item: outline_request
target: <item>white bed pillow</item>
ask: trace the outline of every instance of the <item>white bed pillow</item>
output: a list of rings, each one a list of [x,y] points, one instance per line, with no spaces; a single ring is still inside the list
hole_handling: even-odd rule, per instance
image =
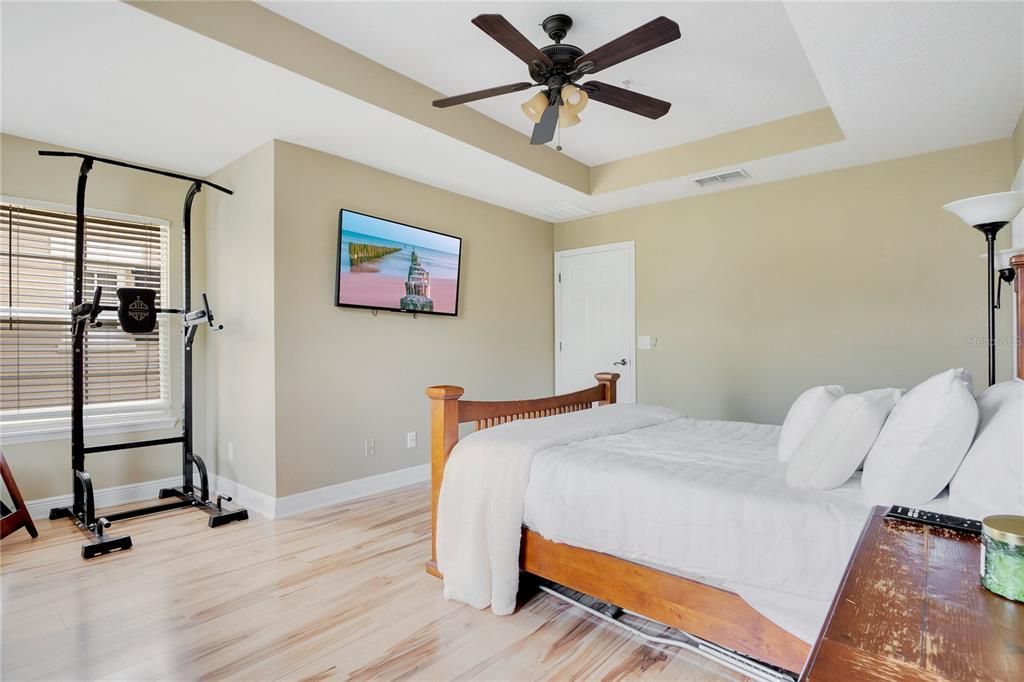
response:
[[[788,411],[781,429],[778,444],[778,457],[781,462],[788,461],[812,428],[827,411],[846,392],[841,385],[825,385],[810,388],[803,392],[793,403]]]
[[[842,485],[850,478],[864,460],[883,427],[889,414],[900,399],[902,390],[894,388],[872,390],[858,394],[848,394],[837,399],[810,431],[789,460],[786,473],[786,484],[794,488],[831,489]]]
[[[978,423],[978,407],[970,388],[970,374],[962,368],[948,370],[932,377],[910,390],[897,404],[865,460],[862,481],[863,501],[868,505],[893,505],[921,506],[932,500],[947,486],[960,465],[974,437]]]
[[[977,519],[994,514],[1024,515],[1024,382],[1019,379],[1000,383],[988,388],[977,400],[979,412],[979,424],[977,434],[960,467],[950,483],[949,512],[954,515]]]

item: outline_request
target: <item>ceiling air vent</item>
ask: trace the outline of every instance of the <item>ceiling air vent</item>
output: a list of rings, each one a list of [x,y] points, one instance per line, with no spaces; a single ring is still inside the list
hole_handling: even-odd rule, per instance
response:
[[[538,214],[544,218],[555,222],[572,220],[588,216],[592,211],[570,203],[558,205],[544,208],[539,210]]]
[[[693,179],[693,181],[702,187],[733,181],[751,177],[744,169],[741,168],[712,175],[705,176]]]

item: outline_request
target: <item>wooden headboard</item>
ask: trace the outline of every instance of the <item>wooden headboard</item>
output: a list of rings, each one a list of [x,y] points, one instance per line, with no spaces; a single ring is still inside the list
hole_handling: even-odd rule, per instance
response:
[[[1016,355],[1017,361],[1017,377],[1024,379],[1024,254],[1014,256],[1011,260],[1011,264],[1015,271],[1014,288],[1015,292],[1017,324],[1015,332]]]

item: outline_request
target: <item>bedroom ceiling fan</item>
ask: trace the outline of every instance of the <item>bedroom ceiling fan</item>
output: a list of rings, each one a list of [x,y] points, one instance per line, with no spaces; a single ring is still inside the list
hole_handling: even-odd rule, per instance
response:
[[[562,43],[573,23],[571,18],[564,14],[556,14],[546,18],[540,25],[554,43],[541,48],[535,46],[500,14],[481,14],[471,22],[521,60],[527,64],[532,82],[519,82],[435,100],[433,106],[441,108],[453,106],[540,86],[544,88],[521,106],[524,114],[535,123],[530,143],[545,144],[553,139],[556,128],[570,127],[580,122],[579,114],[591,99],[652,119],[659,118],[668,112],[671,103],[599,81],[589,81],[579,86],[575,85],[584,75],[593,74],[680,38],[681,34],[676,22],[661,16],[589,52],[572,45]]]

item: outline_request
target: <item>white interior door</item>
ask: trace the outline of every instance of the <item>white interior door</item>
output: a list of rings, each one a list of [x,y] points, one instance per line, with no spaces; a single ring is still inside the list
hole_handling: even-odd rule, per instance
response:
[[[556,393],[561,394],[595,385],[594,374],[604,371],[617,372],[621,375],[617,390],[619,402],[635,402],[635,309],[634,286],[634,245],[633,241],[555,252],[555,347]]]

